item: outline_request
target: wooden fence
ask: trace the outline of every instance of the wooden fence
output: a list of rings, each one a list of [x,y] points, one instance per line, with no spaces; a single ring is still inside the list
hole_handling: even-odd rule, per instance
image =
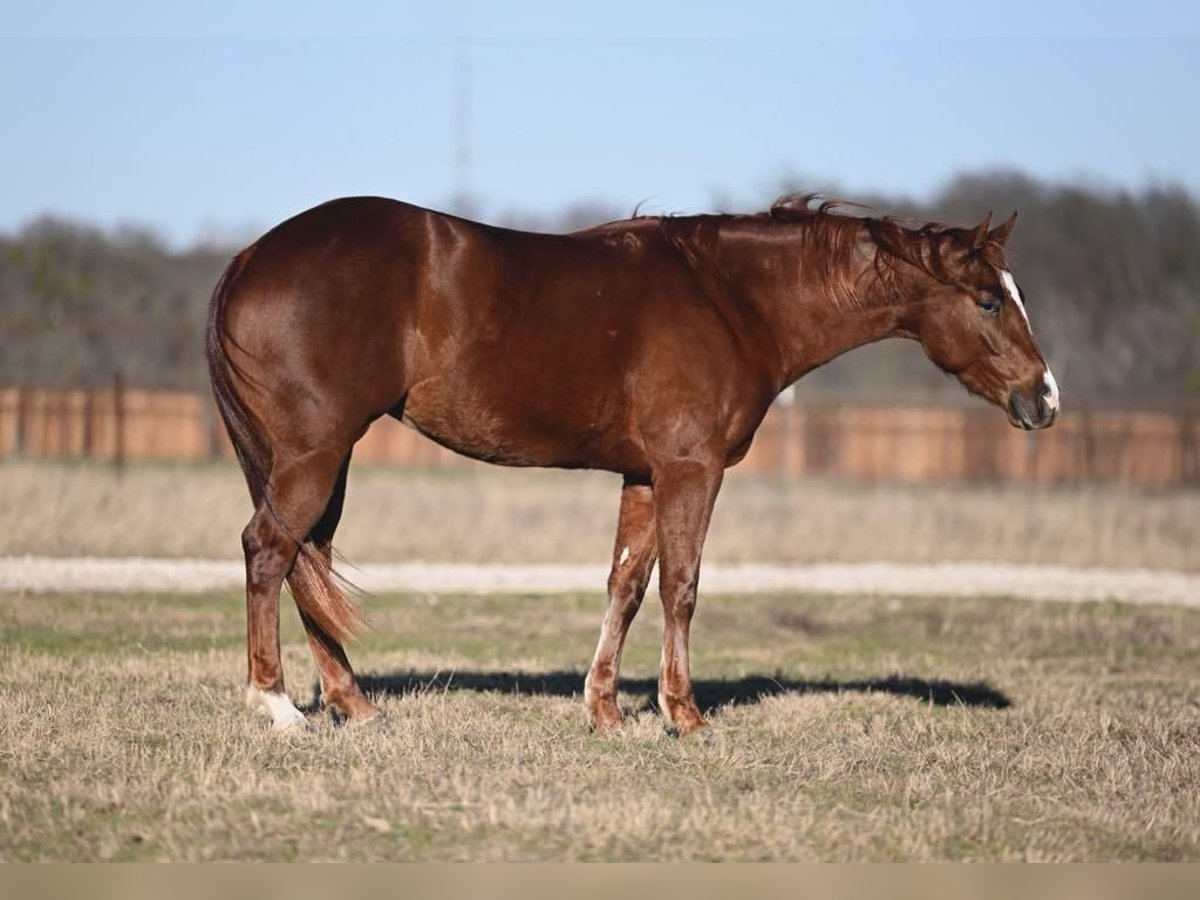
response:
[[[1200,416],[1083,411],[1067,412],[1053,429],[1029,434],[1010,427],[1001,412],[981,404],[973,408],[887,407],[821,404],[772,407],[748,456],[733,473],[789,477],[820,476],[854,480],[916,483],[957,482],[1118,483],[1155,489],[1200,484]],[[211,399],[203,393],[122,389],[120,384],[101,389],[0,388],[0,456],[36,458],[91,458],[122,462],[145,460],[203,460],[233,457]],[[355,459],[380,464],[449,468],[477,465],[438,446],[389,418],[376,423],[355,449]]]

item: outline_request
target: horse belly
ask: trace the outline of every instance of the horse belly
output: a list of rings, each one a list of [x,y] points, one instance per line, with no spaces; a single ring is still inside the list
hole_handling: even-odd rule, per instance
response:
[[[535,397],[514,401],[485,388],[450,384],[436,377],[416,384],[408,393],[400,419],[441,445],[470,458],[503,465],[520,466],[605,469],[624,472],[639,468],[640,450],[623,434],[624,429],[601,414],[588,416],[585,411],[598,407],[578,400],[561,408],[548,408]]]

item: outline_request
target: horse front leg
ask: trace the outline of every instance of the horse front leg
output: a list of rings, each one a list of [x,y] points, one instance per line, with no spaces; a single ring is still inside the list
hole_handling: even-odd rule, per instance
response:
[[[621,655],[629,627],[641,604],[657,555],[657,537],[655,529],[654,492],[648,483],[626,478],[622,489],[619,518],[608,585],[608,605],[594,657],[585,681],[585,702],[593,728],[598,730],[618,728],[622,720],[616,701]]]
[[[659,682],[659,705],[666,722],[684,736],[707,726],[695,701],[690,675],[689,642],[690,625],[695,609],[702,550],[714,503],[723,478],[723,460],[671,460],[657,468],[653,478],[660,567],[660,591],[664,614],[663,646]]]

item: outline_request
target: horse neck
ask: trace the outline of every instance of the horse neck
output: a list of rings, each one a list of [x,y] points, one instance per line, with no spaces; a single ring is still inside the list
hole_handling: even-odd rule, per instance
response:
[[[904,325],[906,305],[900,297],[912,295],[912,285],[886,284],[876,263],[876,249],[863,227],[859,233],[833,234],[825,244],[820,233],[804,234],[805,222],[762,226],[757,236],[731,229],[721,244],[721,267],[742,286],[740,302],[750,305],[776,348],[776,359],[772,361],[773,375],[780,390],[813,369],[854,348],[892,336],[913,336]]]

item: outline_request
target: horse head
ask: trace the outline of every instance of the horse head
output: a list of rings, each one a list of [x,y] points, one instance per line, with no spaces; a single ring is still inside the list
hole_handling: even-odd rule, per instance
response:
[[[886,219],[872,221],[872,237],[887,257],[908,262],[909,266],[886,265],[889,284],[904,304],[903,333],[920,341],[928,357],[943,370],[953,375],[970,391],[1004,409],[1012,425],[1030,430],[1047,427],[1054,423],[1060,409],[1059,389],[1033,334],[1023,295],[1008,267],[1004,248],[1015,224],[1016,214],[992,229],[989,214],[976,228],[958,228],[932,225],[913,231]]]

